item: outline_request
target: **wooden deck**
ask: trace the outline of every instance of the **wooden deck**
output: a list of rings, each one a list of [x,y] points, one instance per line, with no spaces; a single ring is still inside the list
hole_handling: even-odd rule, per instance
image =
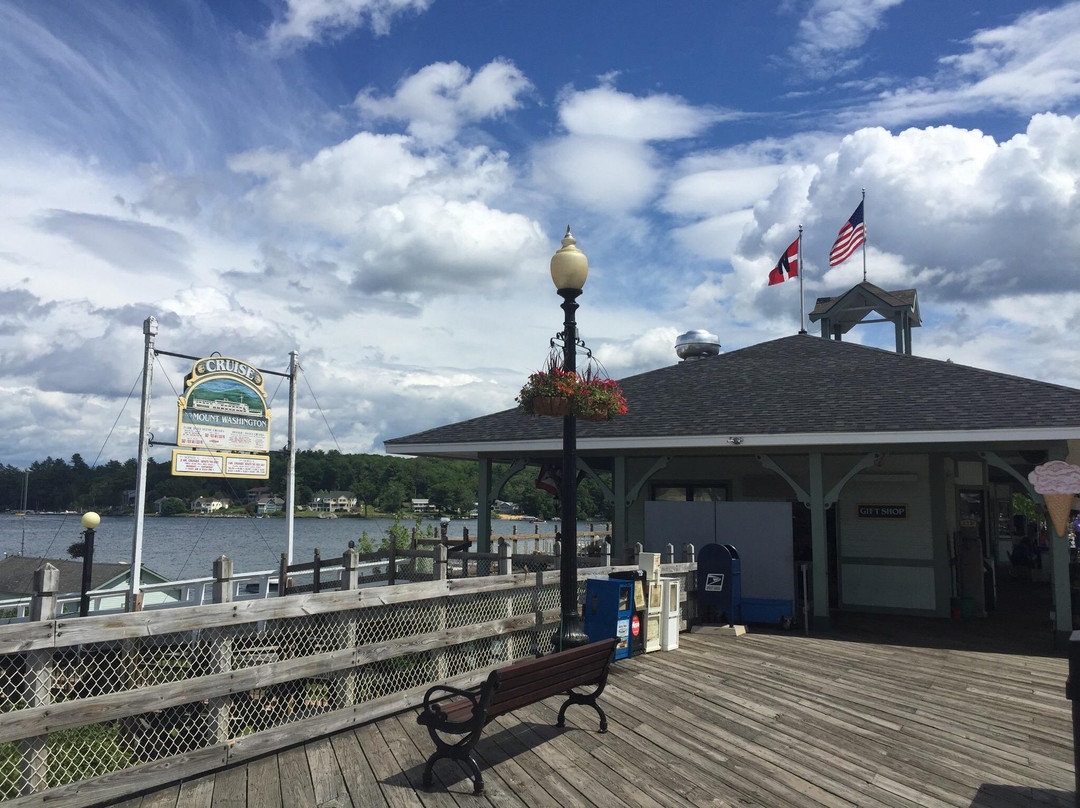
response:
[[[1050,634],[1028,629],[1013,637],[994,631],[1009,621],[930,621],[862,616],[842,619],[828,635],[805,637],[797,633],[752,633],[736,639],[709,633],[684,634],[678,651],[651,654],[616,663],[603,698],[612,731],[600,736],[592,709],[571,707],[567,730],[552,728],[560,701],[552,699],[492,722],[477,748],[488,791],[482,798],[471,795],[471,782],[451,762],[436,766],[436,788],[429,793],[419,788],[424,760],[432,748],[413,711],[228,770],[118,803],[126,807],[213,808],[320,806],[765,806],[772,808],[863,806],[880,808],[1073,806],[1073,768],[1069,702],[1064,697],[1067,662],[1049,651]]]

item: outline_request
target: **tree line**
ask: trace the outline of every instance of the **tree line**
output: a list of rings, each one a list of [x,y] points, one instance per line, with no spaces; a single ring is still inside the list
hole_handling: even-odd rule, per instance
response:
[[[477,506],[477,464],[469,461],[432,458],[408,458],[369,454],[347,454],[332,450],[301,450],[296,455],[296,493],[298,505],[308,505],[320,491],[348,491],[355,495],[363,513],[399,513],[410,499],[428,499],[442,514],[463,516]],[[34,511],[95,510],[103,513],[122,512],[127,502],[126,492],[136,489],[137,461],[133,458],[122,462],[115,459],[91,468],[78,453],[68,461],[50,456],[23,469],[8,465],[0,466],[0,511],[21,511],[25,487],[25,508]],[[231,504],[246,503],[248,488],[266,486],[275,494],[285,496],[288,454],[282,450],[269,453],[271,474],[268,481],[201,477],[173,477],[169,462],[149,460],[147,474],[147,504],[166,496],[189,503],[201,496],[229,499]],[[558,514],[557,499],[535,486],[536,467],[523,470],[508,481],[498,498],[518,504],[524,513],[546,519]],[[583,479],[578,490],[578,510],[580,519],[611,520],[611,509],[592,480]],[[496,465],[492,476],[500,479],[507,469]]]

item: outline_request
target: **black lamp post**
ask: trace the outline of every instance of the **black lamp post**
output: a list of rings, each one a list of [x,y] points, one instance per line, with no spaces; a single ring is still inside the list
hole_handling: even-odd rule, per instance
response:
[[[81,523],[84,528],[84,545],[81,590],[79,617],[87,617],[89,610],[89,592],[91,588],[91,582],[95,535],[95,529],[100,523],[100,516],[95,512],[91,511],[84,514],[81,518]]]
[[[562,466],[560,588],[561,622],[556,641],[556,650],[564,650],[589,643],[578,606],[577,587],[577,518],[576,417],[571,413],[563,418],[563,455]],[[587,257],[579,250],[568,226],[560,248],[551,259],[551,274],[559,295],[563,298],[564,326],[562,337],[564,352],[563,371],[576,373],[577,332],[575,314],[578,307],[576,299],[580,295],[588,273]]]

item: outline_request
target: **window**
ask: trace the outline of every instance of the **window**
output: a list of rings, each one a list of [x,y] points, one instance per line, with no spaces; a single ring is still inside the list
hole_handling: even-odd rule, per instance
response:
[[[722,483],[682,484],[665,483],[653,485],[651,499],[655,501],[683,501],[706,502],[728,501],[728,486]]]

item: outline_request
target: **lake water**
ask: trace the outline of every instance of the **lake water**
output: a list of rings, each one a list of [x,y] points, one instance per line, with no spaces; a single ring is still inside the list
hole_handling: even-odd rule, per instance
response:
[[[172,580],[210,576],[212,561],[223,553],[232,558],[236,573],[276,569],[286,548],[286,520],[278,518],[168,517],[146,517],[143,532],[143,565]],[[0,554],[58,558],[68,558],[67,547],[81,538],[80,514],[19,516],[0,513]],[[377,548],[385,537],[393,519],[352,517],[332,519],[306,518],[294,520],[294,562],[311,561],[315,548],[319,548],[323,559],[340,558],[351,540],[358,541],[365,531]],[[131,562],[134,522],[131,517],[103,517],[95,535],[95,562]],[[493,520],[493,535],[510,535],[515,525],[519,536],[556,533],[554,522],[534,523],[516,520]],[[462,538],[465,526],[474,539],[477,531],[476,520],[451,520],[448,527],[449,538]],[[578,522],[579,533],[609,528],[607,524]],[[423,519],[420,526],[438,533],[439,519]],[[536,548],[521,542],[517,552],[527,552]],[[411,529],[416,520],[402,520]]]

